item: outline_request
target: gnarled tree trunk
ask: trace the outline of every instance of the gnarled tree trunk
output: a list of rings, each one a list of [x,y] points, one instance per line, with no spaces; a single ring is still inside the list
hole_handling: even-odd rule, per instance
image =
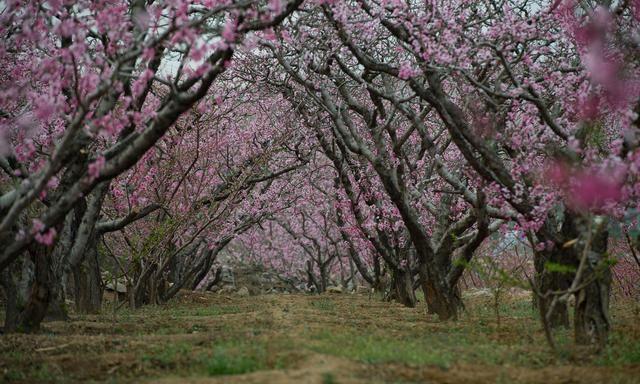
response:
[[[52,247],[48,247],[40,244],[34,243],[29,250],[34,266],[34,277],[29,296],[24,306],[12,322],[14,322],[12,331],[14,330],[19,332],[30,333],[40,330],[40,324],[46,315],[51,297],[51,254]]]
[[[412,276],[411,272],[404,269],[399,268],[392,271],[391,285],[387,299],[397,301],[405,306],[413,308],[416,304],[416,298],[413,286]]]
[[[548,316],[548,327],[555,328],[561,327],[569,328],[569,310],[566,302],[557,302],[549,315],[549,309],[554,295],[545,295],[550,292],[560,292],[569,289],[576,272],[570,270],[578,267],[579,257],[574,247],[565,247],[564,243],[579,238],[579,233],[573,213],[566,211],[559,231],[557,227],[556,217],[548,217],[542,229],[538,232],[539,241],[550,242],[554,244],[552,248],[539,251],[534,253],[534,266],[536,271],[535,282],[537,289],[544,297],[534,296],[534,303],[539,310],[542,316]],[[551,264],[561,268],[550,268]]]
[[[459,310],[463,308],[463,304],[461,299],[459,290],[456,286],[451,288],[444,279],[439,279],[431,277],[425,264],[420,263],[419,268],[419,275],[422,288],[427,306],[427,313],[436,314],[440,320],[458,320]]]
[[[574,323],[575,341],[579,344],[604,346],[607,341],[610,328],[609,311],[609,305],[611,282],[611,272],[606,259],[608,236],[608,231],[604,228],[594,232],[587,257],[585,273],[578,284],[587,284],[576,293]]]

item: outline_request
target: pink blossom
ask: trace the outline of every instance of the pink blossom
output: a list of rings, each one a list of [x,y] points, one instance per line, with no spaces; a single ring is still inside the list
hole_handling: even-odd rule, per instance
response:
[[[147,86],[148,82],[154,77],[154,73],[151,69],[147,69],[142,72],[136,81],[133,82],[132,87],[132,92],[134,97],[139,97]]]
[[[35,233],[41,232],[45,227],[44,223],[41,220],[37,219],[33,219],[32,222],[32,232]]]
[[[268,29],[262,32],[262,37],[267,40],[272,41],[276,41],[277,39],[277,37],[273,29],[271,28]]]
[[[597,174],[583,173],[575,176],[568,195],[568,203],[573,209],[581,211],[592,210],[601,210],[609,202],[617,202],[622,196],[622,189],[619,181],[603,174]]]
[[[281,13],[283,9],[282,2],[281,0],[269,0],[268,10],[272,12],[272,13],[277,14]]]
[[[41,95],[34,100],[35,106],[35,113],[36,117],[42,121],[46,121],[50,119],[54,114],[57,108],[56,98],[49,95]]]
[[[234,43],[237,35],[236,31],[238,26],[237,24],[237,20],[236,19],[232,19],[225,24],[223,29],[221,35],[223,38],[227,43]]]
[[[40,232],[36,233],[35,238],[37,242],[44,245],[49,246],[53,245],[54,240],[57,233],[55,229],[56,228],[49,228],[48,230],[44,232]]]
[[[548,167],[545,173],[545,178],[549,183],[562,191],[568,206],[577,211],[601,211],[608,205],[612,203],[619,202],[623,197],[622,185],[626,176],[626,170],[620,167],[613,169],[592,169],[580,170],[574,169],[563,163],[556,163]]]
[[[412,64],[410,62],[406,61],[404,62],[403,62],[399,69],[398,76],[401,79],[406,80],[416,76],[421,72],[417,69],[413,68]]]
[[[99,177],[100,173],[100,172],[103,168],[105,164],[105,160],[104,156],[100,155],[93,162],[89,164],[88,169],[88,174],[91,180],[94,180]]]

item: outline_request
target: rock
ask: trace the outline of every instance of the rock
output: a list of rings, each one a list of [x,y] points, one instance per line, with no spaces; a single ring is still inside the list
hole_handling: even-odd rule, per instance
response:
[[[371,288],[364,286],[357,286],[356,289],[356,293],[361,294],[367,294],[371,292],[372,288]]]
[[[225,294],[229,293],[234,292],[235,289],[233,285],[224,285],[216,292],[219,294]]]
[[[241,297],[246,297],[250,295],[248,288],[243,286],[236,292],[237,295]]]
[[[327,287],[326,291],[327,293],[338,294],[342,293],[343,291],[342,287],[338,286],[329,286],[331,287]]]
[[[513,288],[509,290],[509,294],[512,298],[520,300],[532,300],[532,292],[531,290],[527,290],[520,288]]]
[[[108,291],[114,291],[118,293],[126,293],[127,291],[126,284],[122,281],[116,280],[115,284],[114,285],[112,281],[108,281],[105,285],[105,289]]]
[[[479,289],[470,289],[464,292],[463,293],[463,297],[473,298],[482,297],[493,297],[493,294],[489,288],[483,288]]]

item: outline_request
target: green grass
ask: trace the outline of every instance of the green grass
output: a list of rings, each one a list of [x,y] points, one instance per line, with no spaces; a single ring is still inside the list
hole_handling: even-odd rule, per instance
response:
[[[619,304],[613,309],[613,328],[609,344],[600,355],[588,355],[574,345],[572,330],[558,330],[553,332],[559,353],[555,356],[546,345],[537,314],[528,301],[505,300],[500,302],[501,324],[497,325],[492,298],[467,300],[467,308],[458,322],[438,322],[434,316],[425,314],[424,303],[414,310],[364,297],[344,296],[310,296],[292,300],[286,297],[279,301],[221,301],[204,305],[184,303],[145,307],[134,311],[125,308],[113,318],[111,314],[78,316],[73,320],[84,320],[75,324],[44,324],[54,332],[25,337],[24,343],[0,338],[0,362],[5,361],[4,370],[0,369],[0,382],[65,382],[99,380],[145,378],[152,379],[170,375],[178,378],[235,375],[259,371],[296,367],[314,352],[367,364],[373,375],[385,371],[384,364],[397,364],[415,373],[427,366],[454,370],[457,364],[494,367],[531,368],[570,366],[595,366],[615,372],[640,363],[640,340],[637,332],[638,314]],[[80,360],[89,357],[101,362],[93,373],[85,373],[73,367],[59,365],[59,356],[73,353]],[[340,382],[342,376],[335,372],[327,372],[318,379],[327,384]],[[65,345],[71,345],[45,353],[33,352],[34,348]],[[630,383],[628,371],[623,371],[612,383]],[[495,383],[510,383],[512,379],[506,374],[495,378]],[[112,355],[127,352],[127,360],[113,360]],[[115,363],[118,370],[107,373]],[[64,338],[72,334],[71,342]],[[282,317],[276,312],[282,308]]]
[[[431,365],[446,369],[457,363],[462,363],[498,365],[509,364],[532,367],[541,367],[547,365],[554,360],[544,345],[534,349],[524,340],[519,340],[512,344],[489,338],[481,329],[473,330],[462,328],[453,328],[445,331],[425,331],[410,335],[385,334],[384,329],[373,333],[362,333],[352,329],[346,329],[341,331],[331,330],[323,330],[310,333],[310,349],[318,352],[352,359],[370,364],[391,363],[399,363],[413,365]],[[561,346],[569,343],[560,335],[557,343]]]
[[[503,298],[499,299],[498,306],[499,312],[501,317],[522,318],[535,318],[538,314],[529,300],[515,301],[508,302]],[[492,298],[488,298],[483,301],[481,305],[477,305],[469,312],[480,317],[495,320],[495,306]]]
[[[177,367],[183,360],[188,359],[192,351],[192,345],[188,343],[173,343],[171,344],[156,346],[150,351],[142,356],[142,361],[158,368],[166,368],[173,369]]]
[[[640,341],[636,340],[631,340],[622,333],[614,331],[610,337],[609,343],[596,361],[597,364],[605,366],[634,365],[640,364]]]
[[[336,310],[336,306],[335,305],[330,299],[326,298],[321,298],[317,300],[310,301],[310,305],[314,308],[319,310],[324,311],[332,312]]]
[[[269,340],[254,339],[245,342],[245,337],[237,335],[226,340],[217,341],[198,346],[188,342],[181,342],[162,345],[154,347],[142,356],[142,361],[149,369],[171,371],[180,376],[187,376],[191,375],[204,376],[235,375],[271,368],[283,368],[285,364],[283,360],[276,358],[268,353]]]
[[[427,364],[447,368],[454,362],[455,356],[452,351],[442,349],[434,345],[435,338],[428,340],[417,338],[406,338],[400,339],[375,335],[366,335],[349,332],[337,333],[325,330],[312,335],[313,342],[311,349],[319,352],[353,359],[371,364],[384,363],[404,363],[416,365]]]
[[[328,372],[327,372],[323,374],[322,379],[323,384],[337,384],[337,381],[335,377],[332,373]]]
[[[573,345],[572,332],[565,330],[559,330],[554,333],[561,356],[552,356],[538,333],[535,342],[526,336],[539,331],[540,326],[529,302],[501,303],[501,314],[503,323],[498,329],[493,307],[484,303],[467,307],[463,321],[451,323],[446,327],[437,326],[432,328],[424,323],[424,318],[418,313],[406,316],[404,326],[413,323],[412,330],[407,329],[396,332],[392,329],[383,327],[370,329],[364,331],[355,323],[344,321],[342,327],[308,331],[308,337],[312,340],[308,347],[317,352],[348,358],[370,364],[395,363],[414,365],[431,365],[446,369],[458,363],[498,365],[508,364],[526,367],[541,367],[557,363],[568,363],[571,357],[570,350]],[[495,335],[503,329],[504,336]],[[504,325],[505,319],[509,319],[509,325]]]
[[[222,306],[207,306],[203,307],[183,308],[168,308],[170,315],[178,317],[187,316],[202,317],[217,316],[229,314],[236,314],[241,313],[250,312],[250,309],[244,308],[237,305],[224,305]]]
[[[255,371],[266,368],[264,362],[267,359],[262,350],[258,353],[241,354],[225,348],[223,346],[215,349],[213,355],[204,361],[208,376],[226,375],[241,374]]]

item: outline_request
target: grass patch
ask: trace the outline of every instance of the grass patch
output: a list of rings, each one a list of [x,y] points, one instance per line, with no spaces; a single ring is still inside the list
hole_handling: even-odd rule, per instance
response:
[[[142,356],[142,361],[150,370],[169,371],[179,376],[208,376],[233,375],[253,372],[258,370],[284,367],[284,362],[274,354],[270,353],[268,342],[253,338],[251,342],[243,340],[243,336],[237,335],[227,340],[197,345],[187,342],[180,342],[156,347]]]
[[[217,348],[213,355],[205,361],[207,374],[210,376],[240,374],[256,371],[264,368],[263,362],[266,356],[259,356],[234,353],[224,348]]]
[[[613,309],[613,329],[608,347],[599,355],[587,354],[573,343],[573,330],[558,330],[553,333],[561,354],[554,356],[546,344],[536,313],[528,300],[505,300],[500,303],[501,323],[497,324],[492,299],[465,300],[466,310],[457,322],[439,322],[434,316],[426,314],[423,302],[413,309],[359,295],[305,296],[300,295],[241,298],[229,298],[211,295],[202,303],[188,302],[146,307],[133,311],[125,308],[113,318],[112,314],[73,316],[71,322],[44,323],[44,332],[34,335],[0,335],[0,382],[136,382],[170,376],[178,379],[236,375],[288,367],[296,374],[323,358],[315,354],[331,355],[330,363],[342,359],[335,369],[315,373],[314,382],[335,383],[350,375],[367,380],[383,376],[385,382],[426,382],[429,378],[422,373],[436,368],[449,369],[444,375],[454,375],[459,363],[486,373],[500,367],[501,373],[479,381],[483,384],[514,382],[514,370],[522,370],[538,379],[544,374],[536,368],[549,367],[554,372],[562,371],[557,380],[537,381],[552,384],[575,382],[631,383],[637,376],[635,367],[640,366],[640,331],[637,313],[618,302]],[[223,382],[241,381],[245,378],[224,377]]]
[[[217,316],[231,314],[235,314],[247,312],[251,310],[244,309],[237,305],[211,305],[203,307],[183,308],[171,308],[170,311],[172,316],[180,317],[189,316],[200,317]]]
[[[429,365],[447,369],[458,363],[498,365],[507,364],[532,367],[541,367],[550,364],[554,359],[543,345],[539,348],[533,350],[525,341],[513,343],[493,339],[480,332],[474,332],[463,328],[439,332],[429,331],[405,335],[388,335],[381,331],[367,334],[348,330],[338,332],[326,330],[319,331],[311,334],[310,348],[317,352],[348,358],[371,364],[390,363],[397,363],[413,365]],[[563,339],[558,343],[563,346]]]
[[[624,334],[615,331],[610,337],[609,343],[596,361],[598,365],[608,366],[631,365],[636,365],[640,364],[640,340],[634,340],[629,338]]]
[[[319,310],[324,311],[332,312],[336,310],[336,305],[330,299],[326,298],[321,298],[319,299],[310,301],[310,305],[314,308]]]
[[[318,352],[349,358],[372,364],[383,363],[402,363],[418,365],[425,364],[448,368],[454,360],[454,355],[448,351],[432,348],[432,346],[423,344],[419,339],[398,339],[374,335],[365,335],[348,332],[342,333],[336,333],[325,330],[313,335],[314,342],[311,348]]]
[[[332,373],[328,372],[327,372],[322,375],[322,383],[325,384],[336,384],[338,383],[335,377]]]

